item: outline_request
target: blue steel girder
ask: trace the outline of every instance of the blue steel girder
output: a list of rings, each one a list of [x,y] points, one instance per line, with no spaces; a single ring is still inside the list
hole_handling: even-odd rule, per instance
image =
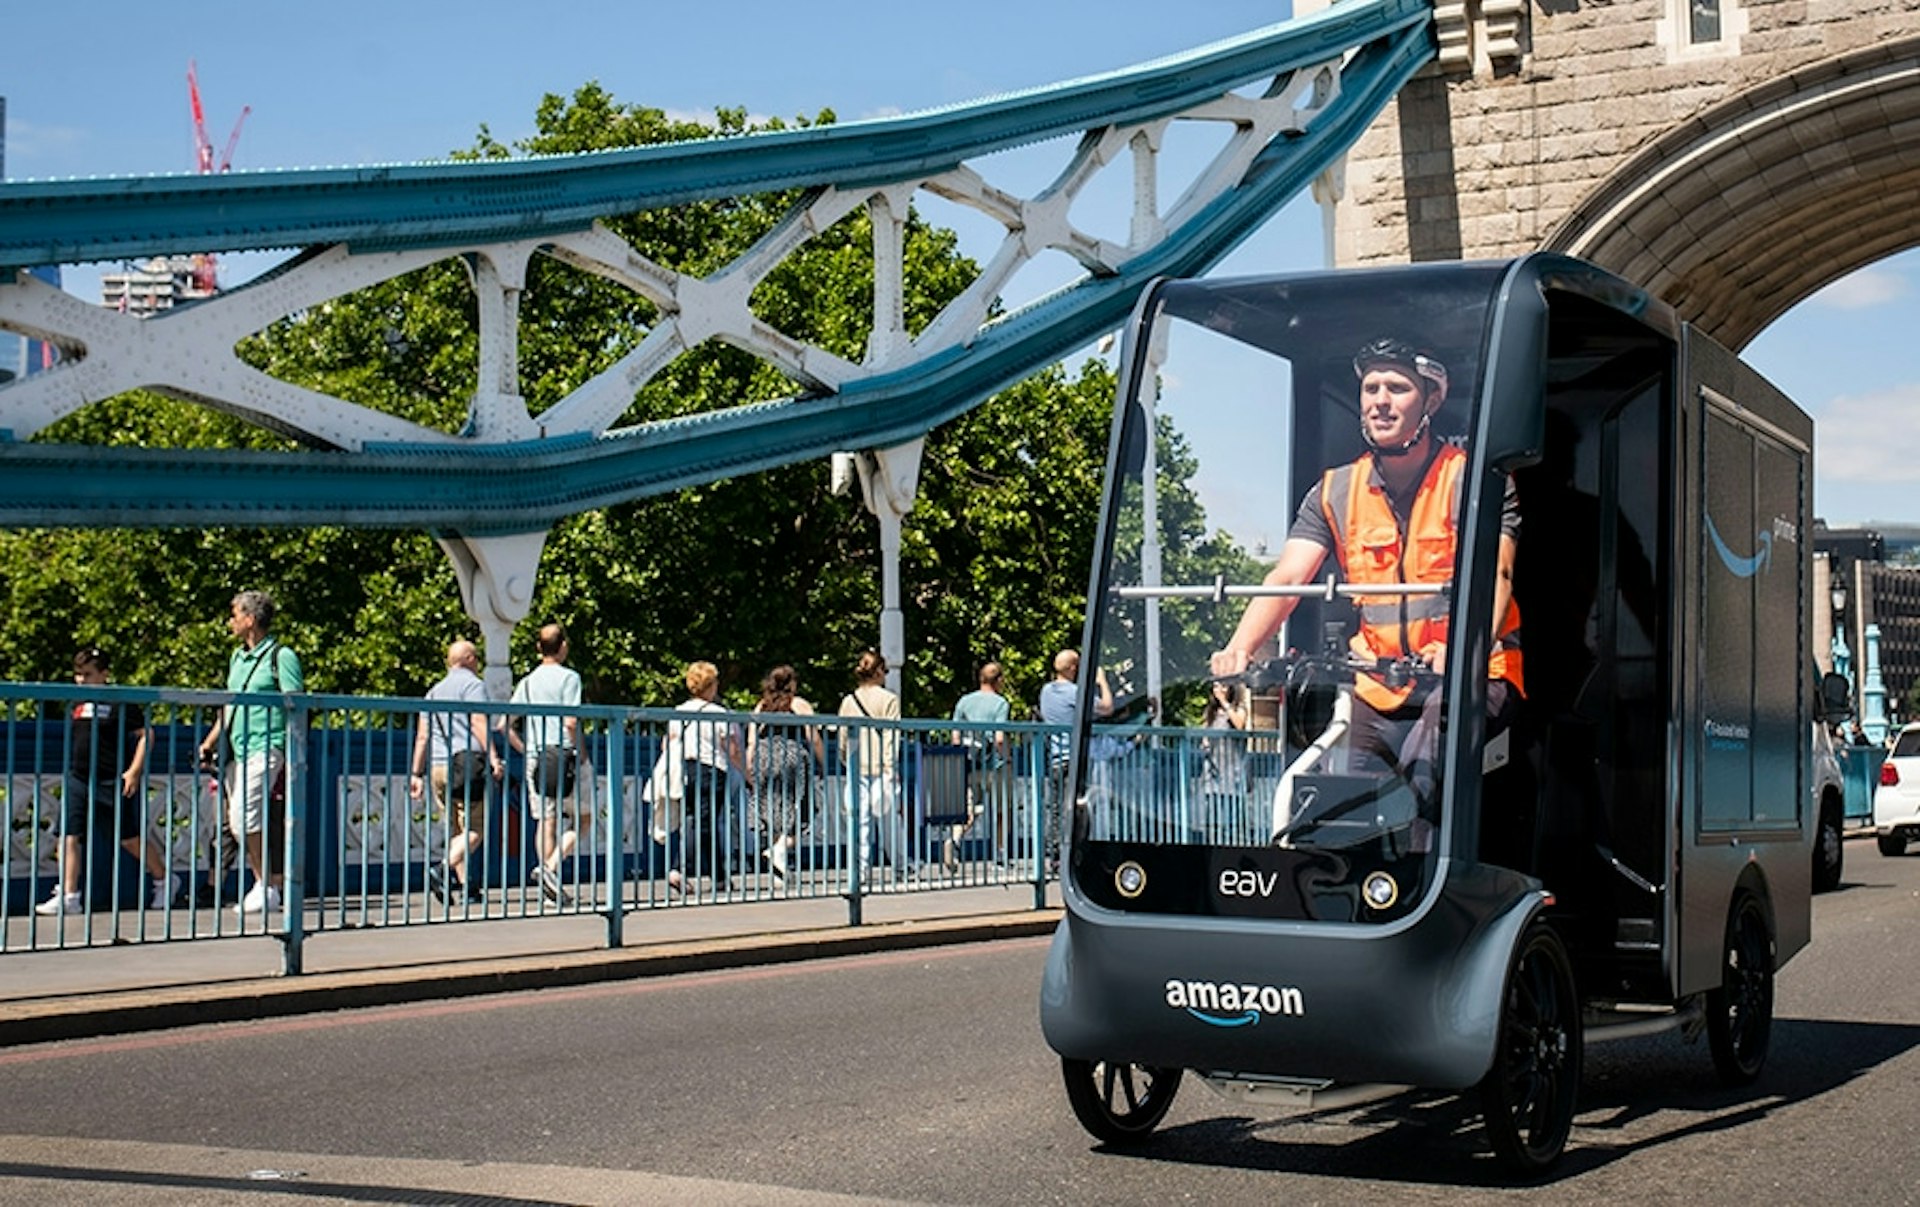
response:
[[[1365,0],[1142,67],[981,103],[881,121],[590,155],[515,161],[198,177],[0,184],[0,267],[105,256],[322,244],[263,282],[145,322],[87,307],[26,279],[0,287],[0,325],[61,343],[77,362],[0,389],[0,522],[11,526],[362,525],[478,535],[542,531],[566,515],[851,448],[882,448],[914,439],[1116,325],[1152,277],[1202,273],[1339,157],[1432,51],[1428,0]],[[483,384],[466,432],[453,437],[269,379],[242,364],[153,370],[173,332],[226,345],[286,314],[450,255],[465,254],[478,266]],[[1009,238],[972,288],[917,337],[905,336],[877,279],[875,328],[865,364],[853,365],[764,329],[744,309],[748,288],[811,234],[863,203],[874,214],[876,278],[916,187],[971,205],[1006,223]],[[513,395],[513,291],[536,250],[623,282],[657,303],[664,318],[626,360],[536,417]],[[29,443],[23,438],[81,405],[140,385],[192,398],[335,451],[274,453],[113,449]],[[723,271],[697,282],[652,265],[592,220],[654,206],[790,187],[810,190],[784,225]],[[1124,248],[1085,237],[1064,220],[1073,191],[1120,149],[1149,153],[1169,120],[1232,121],[1238,134],[1163,218],[1149,187]],[[609,431],[645,377],[704,337],[719,337],[773,361],[810,391],[803,396]],[[964,163],[993,151],[1084,130],[1076,159],[1047,190],[1025,201],[992,189]],[[1088,270],[1077,282],[1000,319],[987,317],[998,288],[1024,259],[1047,247],[1068,251]],[[1275,80],[1265,104],[1232,91],[1269,75]]]

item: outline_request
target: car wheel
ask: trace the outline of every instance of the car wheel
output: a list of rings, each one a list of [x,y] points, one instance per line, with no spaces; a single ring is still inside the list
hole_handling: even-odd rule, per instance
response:
[[[1765,906],[1753,892],[1743,889],[1736,893],[1728,922],[1723,948],[1722,985],[1707,992],[1707,1030],[1712,1058],[1723,1083],[1735,1086],[1750,1084],[1760,1074],[1769,1050],[1774,991],[1774,942],[1771,920]]]
[[[1089,1134],[1103,1142],[1120,1146],[1143,1142],[1167,1114],[1180,1084],[1183,1070],[1104,1061],[1090,1061],[1062,1058],[1062,1069],[1068,1100],[1078,1120]]]
[[[1826,892],[1837,888],[1841,882],[1844,856],[1844,841],[1841,810],[1836,802],[1825,801],[1820,810],[1813,855],[1813,892]]]
[[[1881,833],[1876,836],[1878,849],[1883,856],[1896,857],[1904,855],[1907,844],[1907,839],[1904,831],[1896,830],[1886,833]]]
[[[1514,1171],[1528,1175],[1545,1170],[1560,1158],[1571,1130],[1582,1069],[1582,1018],[1576,983],[1564,945],[1549,927],[1536,921],[1524,936],[1509,971],[1502,1002],[1494,1063],[1479,1087],[1487,1137],[1497,1157]]]

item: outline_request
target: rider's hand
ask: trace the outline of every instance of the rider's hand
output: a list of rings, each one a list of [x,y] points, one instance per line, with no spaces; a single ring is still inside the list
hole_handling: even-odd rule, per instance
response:
[[[1210,669],[1213,676],[1221,678],[1244,674],[1249,663],[1249,656],[1245,651],[1234,647],[1230,647],[1212,653],[1210,661]]]
[[[1448,647],[1445,642],[1434,642],[1422,648],[1419,654],[1420,658],[1437,674],[1445,675]]]

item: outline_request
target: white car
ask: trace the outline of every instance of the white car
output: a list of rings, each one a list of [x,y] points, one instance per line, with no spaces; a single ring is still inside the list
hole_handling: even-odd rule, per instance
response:
[[[1920,836],[1920,723],[1908,724],[1900,730],[1881,769],[1879,785],[1874,795],[1874,825],[1880,851],[1883,855],[1896,856],[1903,854],[1910,839]]]

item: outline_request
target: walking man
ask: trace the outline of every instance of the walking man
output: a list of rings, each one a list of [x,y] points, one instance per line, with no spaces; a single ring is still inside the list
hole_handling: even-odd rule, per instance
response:
[[[487,820],[487,793],[489,781],[504,775],[504,761],[491,747],[487,716],[483,711],[420,713],[412,756],[409,796],[417,802],[427,795],[446,812],[448,835],[445,863],[428,868],[428,885],[436,897],[449,906],[457,895],[467,900],[480,900],[481,894],[466,862],[484,840]],[[447,674],[429,689],[426,700],[483,705],[488,697],[479,673],[479,654],[475,644],[463,639],[451,642],[446,654]]]
[[[968,826],[956,826],[943,845],[943,864],[950,872],[957,867],[957,842],[982,815],[991,813],[990,825],[997,863],[1005,864],[1011,823],[1011,766],[1007,757],[1007,738],[1004,731],[956,730],[955,742],[968,747]],[[979,668],[976,690],[963,695],[953,709],[952,720],[979,724],[1006,723],[1010,718],[1010,703],[1001,691],[1003,672],[999,662],[988,661]]]
[[[1066,788],[1070,766],[1071,736],[1077,721],[1078,709],[1080,654],[1071,648],[1057,653],[1053,663],[1054,677],[1040,691],[1037,711],[1041,723],[1062,727],[1061,731],[1047,736],[1047,810],[1045,832],[1046,873],[1050,875],[1057,871],[1063,813],[1067,807]],[[1095,719],[1107,718],[1114,709],[1113,694],[1105,674],[1103,670],[1095,675]],[[1090,767],[1090,776],[1100,769]]]
[[[558,877],[561,862],[572,853],[577,842],[575,793],[579,745],[577,712],[525,717],[525,738],[510,728],[509,741],[526,754],[525,777],[530,812],[537,824],[536,843],[540,861],[536,875],[544,897],[563,907],[571,903]],[[517,703],[556,705],[574,709],[582,702],[580,675],[565,665],[570,646],[563,626],[552,622],[541,629],[536,643],[542,662],[516,685],[511,699]],[[561,829],[563,811],[569,824]]]
[[[283,872],[281,850],[285,836],[276,831],[279,841],[268,843],[270,799],[286,771],[287,710],[277,705],[229,705],[221,711],[199,749],[203,765],[217,762],[223,736],[231,749],[224,782],[229,831],[242,847],[255,876],[254,885],[235,906],[236,912],[255,913],[280,909]],[[270,634],[276,606],[268,594],[260,591],[242,591],[230,603],[229,629],[240,645],[230,655],[226,688],[235,693],[302,692],[305,686],[299,657]]]

